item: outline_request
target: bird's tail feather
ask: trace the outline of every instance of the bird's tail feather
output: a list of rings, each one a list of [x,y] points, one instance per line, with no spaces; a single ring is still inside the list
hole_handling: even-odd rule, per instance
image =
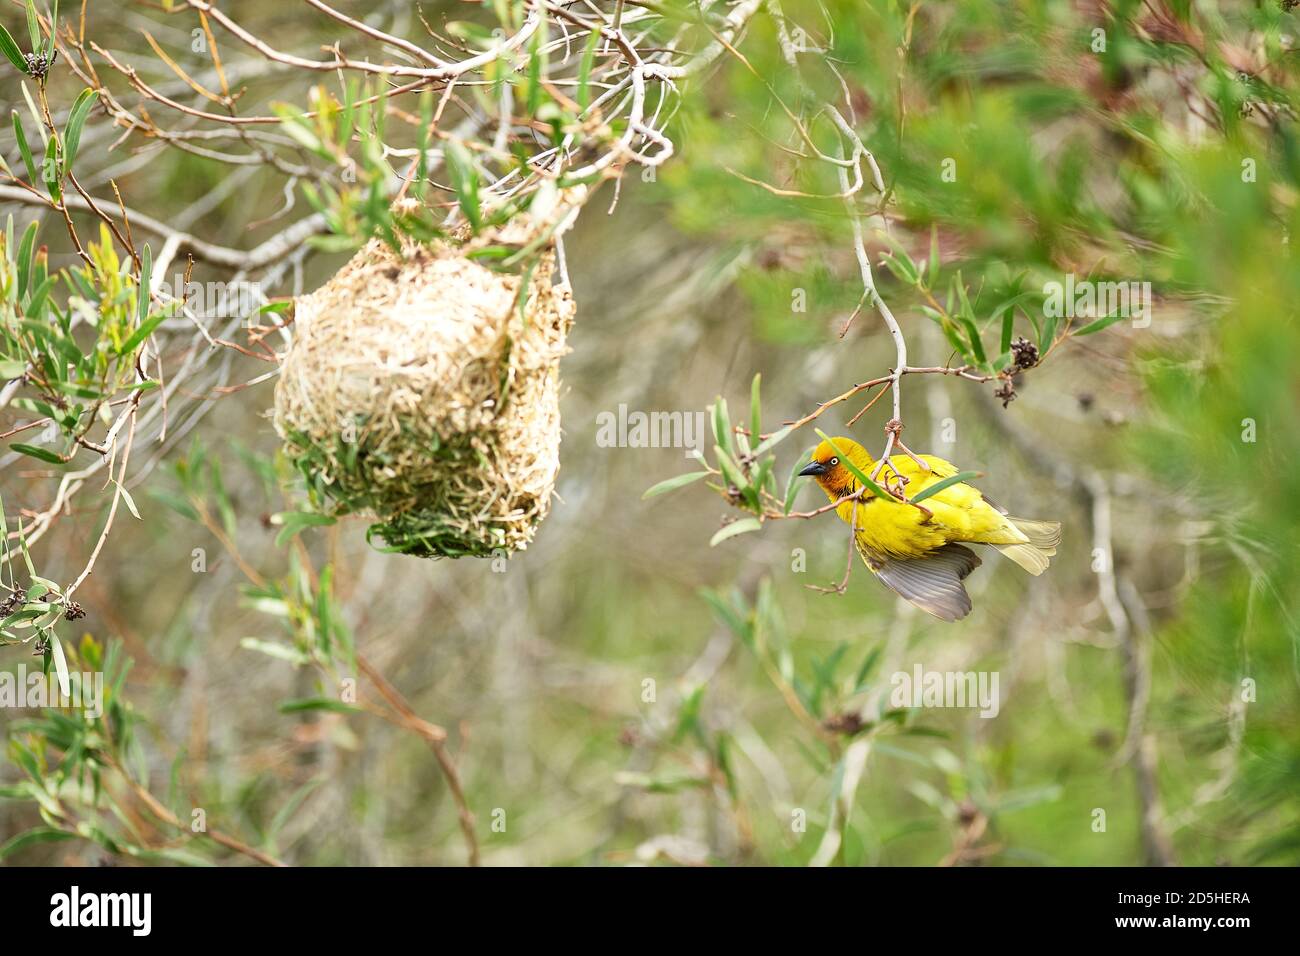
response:
[[[1032,575],[1037,576],[1043,573],[1049,566],[1049,558],[1046,552],[1029,544],[996,546],[1000,552]]]
[[[1016,526],[1029,540],[1030,544],[1050,555],[1054,555],[1061,539],[1061,522],[1054,521],[1030,519],[1008,516],[1007,520]]]
[[[1049,558],[1055,555],[1061,538],[1061,526],[1059,522],[1020,518],[1008,516],[1008,520],[1028,539],[1028,543],[997,547],[1002,554],[1016,563],[1029,573],[1036,576],[1042,574],[1049,566]]]

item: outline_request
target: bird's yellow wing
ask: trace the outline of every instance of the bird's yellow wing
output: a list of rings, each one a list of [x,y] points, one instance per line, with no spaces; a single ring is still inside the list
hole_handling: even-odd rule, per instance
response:
[[[995,544],[1019,544],[1026,540],[999,509],[987,501],[980,490],[964,482],[959,482],[940,491],[926,500],[924,507],[933,513],[933,523],[945,529],[947,542],[964,541]],[[919,456],[929,468],[925,470],[909,456],[891,456],[889,466],[899,475],[907,479],[906,492],[910,497],[930,486],[959,473],[957,465],[932,455]]]
[[[933,455],[924,454],[917,456],[930,467],[931,473],[940,479],[952,476],[959,472],[958,467],[952,463]],[[906,462],[914,469],[920,471],[915,464],[909,457]]]

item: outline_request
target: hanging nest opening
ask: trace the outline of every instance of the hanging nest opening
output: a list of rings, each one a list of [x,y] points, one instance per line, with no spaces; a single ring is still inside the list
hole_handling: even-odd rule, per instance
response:
[[[366,538],[382,550],[429,557],[483,556],[525,549],[548,512],[560,463],[559,364],[576,309],[568,286],[554,283],[555,254],[545,245],[517,275],[488,269],[473,258],[527,245],[535,231],[516,223],[466,242],[400,240],[400,250],[379,239],[371,240],[328,283],[295,303],[294,337],[283,362],[275,393],[274,423],[290,460],[303,475],[318,506],[332,514],[358,513],[374,516]]]

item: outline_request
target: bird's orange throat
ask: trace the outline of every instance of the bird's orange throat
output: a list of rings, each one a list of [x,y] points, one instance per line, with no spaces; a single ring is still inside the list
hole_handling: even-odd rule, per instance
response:
[[[845,478],[834,475],[828,475],[817,479],[818,483],[831,501],[853,494],[857,489],[857,483],[849,473]]]

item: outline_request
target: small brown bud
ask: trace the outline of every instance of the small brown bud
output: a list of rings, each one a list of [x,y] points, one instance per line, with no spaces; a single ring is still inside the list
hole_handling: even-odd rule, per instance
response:
[[[822,725],[824,729],[831,733],[841,734],[851,736],[861,731],[865,725],[860,715],[856,712],[849,711],[832,715],[825,720]]]
[[[973,801],[966,797],[960,804],[958,808],[958,815],[960,822],[964,825],[968,825],[978,817],[980,811]]]
[[[1036,366],[1040,360],[1039,350],[1036,345],[1022,337],[1010,344],[1013,357],[1013,363],[1016,369],[1023,370]]]

